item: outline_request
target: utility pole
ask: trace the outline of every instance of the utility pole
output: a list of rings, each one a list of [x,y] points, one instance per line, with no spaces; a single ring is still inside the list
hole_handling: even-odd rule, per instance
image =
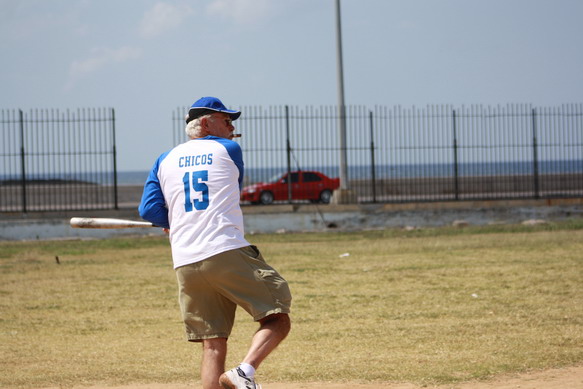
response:
[[[347,162],[347,147],[346,124],[346,110],[344,98],[344,86],[343,63],[342,45],[341,22],[340,0],[335,0],[336,22],[337,63],[338,104],[338,130],[339,140],[340,180],[340,187],[334,195],[333,201],[336,203],[350,203],[355,201],[349,190]]]

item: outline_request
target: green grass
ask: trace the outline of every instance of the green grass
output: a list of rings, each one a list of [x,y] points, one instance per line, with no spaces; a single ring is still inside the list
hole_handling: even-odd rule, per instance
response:
[[[347,232],[248,236],[249,240],[258,245],[268,260],[288,279],[294,296],[291,334],[260,369],[261,381],[292,381],[407,382],[430,385],[488,378],[499,374],[574,365],[583,362],[583,293],[583,220],[542,226],[500,226]],[[201,346],[185,342],[177,302],[175,277],[166,238],[133,238],[88,241],[0,242],[0,387],[63,387],[75,385],[118,385],[132,383],[197,381]],[[240,310],[230,343],[228,366],[240,362],[256,325]]]

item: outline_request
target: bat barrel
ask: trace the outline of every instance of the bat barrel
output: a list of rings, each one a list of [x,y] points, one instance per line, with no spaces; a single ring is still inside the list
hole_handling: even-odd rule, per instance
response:
[[[143,221],[137,221],[111,218],[107,218],[73,217],[70,221],[71,227],[75,228],[98,229],[144,228],[156,227],[152,223]]]

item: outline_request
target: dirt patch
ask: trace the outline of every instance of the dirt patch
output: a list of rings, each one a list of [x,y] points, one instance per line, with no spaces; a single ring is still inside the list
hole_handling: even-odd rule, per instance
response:
[[[394,389],[425,389],[429,388],[438,389],[583,389],[583,366],[572,367],[520,374],[502,376],[486,382],[468,382],[464,383],[434,386],[421,386],[405,383],[385,383],[369,384],[347,383],[328,383],[324,382],[308,383],[262,383],[264,389],[306,389],[310,388],[327,389],[371,389],[375,388]],[[107,389],[189,389],[200,388],[199,383],[185,384],[153,384],[107,387]],[[77,387],[73,389],[106,389],[101,386],[93,386],[91,387]],[[58,389],[56,388],[44,388],[48,389]]]

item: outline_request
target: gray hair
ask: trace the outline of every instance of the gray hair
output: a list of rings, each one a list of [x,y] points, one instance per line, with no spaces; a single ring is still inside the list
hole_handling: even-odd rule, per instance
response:
[[[201,122],[203,118],[205,118],[209,120],[213,120],[211,116],[213,114],[207,114],[194,119],[187,124],[185,128],[185,132],[190,139],[193,139],[203,137]]]

